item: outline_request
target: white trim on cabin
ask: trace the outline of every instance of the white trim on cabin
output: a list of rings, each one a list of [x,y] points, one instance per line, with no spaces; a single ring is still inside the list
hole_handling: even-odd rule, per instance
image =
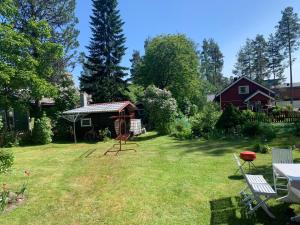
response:
[[[81,127],[91,127],[92,125],[92,123],[91,118],[82,118],[81,121]],[[84,123],[87,122],[87,124]]]
[[[250,101],[249,100],[258,94],[260,94],[265,95],[263,96],[270,98],[268,99],[274,100],[274,98],[270,96],[259,90],[257,91],[246,99],[245,98],[244,102]]]

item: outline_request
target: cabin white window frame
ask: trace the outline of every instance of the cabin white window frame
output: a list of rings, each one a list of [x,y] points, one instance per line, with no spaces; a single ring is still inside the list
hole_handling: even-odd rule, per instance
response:
[[[239,86],[238,89],[240,95],[250,94],[249,93],[249,85],[242,85],[244,86]],[[240,91],[242,90],[240,89],[245,88],[245,92]]]
[[[91,118],[82,118],[81,121],[81,127],[91,127],[92,126],[92,122]],[[85,124],[86,121],[88,121],[88,124]]]

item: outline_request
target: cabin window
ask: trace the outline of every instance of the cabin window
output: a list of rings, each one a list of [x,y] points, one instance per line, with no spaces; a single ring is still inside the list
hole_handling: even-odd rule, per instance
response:
[[[249,94],[249,86],[239,86],[239,94]]]
[[[92,125],[92,123],[91,118],[84,118],[82,119],[81,120],[81,127],[91,127]]]

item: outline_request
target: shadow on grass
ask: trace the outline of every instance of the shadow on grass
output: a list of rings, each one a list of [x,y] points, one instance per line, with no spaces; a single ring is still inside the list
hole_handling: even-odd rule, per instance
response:
[[[88,150],[79,156],[79,158],[87,158],[93,154],[97,149],[88,149]]]
[[[138,136],[133,138],[132,141],[136,142],[140,142],[145,141],[152,140],[158,137],[160,137],[160,135],[156,133],[154,134],[148,135],[144,135]]]
[[[174,146],[176,148],[181,148],[186,149],[183,153],[183,154],[194,153],[204,153],[210,155],[220,156],[228,153],[232,153],[236,152],[237,149],[244,149],[251,144],[248,140],[245,140],[242,139],[234,141],[228,140],[208,140],[204,142],[201,142],[197,140],[193,141],[187,141],[181,142]]]
[[[258,209],[255,214],[247,215],[247,208],[241,204],[241,198],[237,196],[233,196],[235,197],[230,197],[212,200],[210,202],[211,217],[210,224],[213,225],[219,225],[223,224],[234,225],[252,225],[257,223],[267,225],[277,225],[294,224],[290,222],[290,217],[294,216],[293,210],[289,208],[287,204],[280,204],[270,207],[270,209],[277,218],[274,220],[267,216],[267,215],[262,209]]]

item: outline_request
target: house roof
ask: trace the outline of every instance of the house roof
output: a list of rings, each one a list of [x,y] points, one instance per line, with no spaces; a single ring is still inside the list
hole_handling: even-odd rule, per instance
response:
[[[247,98],[246,98],[244,102],[247,102],[248,101],[257,95],[260,94],[266,97],[272,99],[270,100],[274,100],[274,98],[270,96],[259,90],[257,91]]]
[[[245,76],[241,76],[241,77],[237,79],[237,80],[233,82],[228,86],[225,88],[215,96],[217,97],[221,94],[226,91],[237,83],[241,80],[244,79],[248,80],[248,81],[253,83],[259,86],[272,93],[276,93],[275,92],[268,88],[256,82]]]
[[[125,101],[123,102],[116,102],[106,103],[92,104],[82,107],[78,108],[63,112],[64,115],[69,114],[82,114],[97,113],[116,112],[120,112],[125,108],[128,106],[130,106],[135,109],[136,109],[135,105],[133,104],[129,101]]]

